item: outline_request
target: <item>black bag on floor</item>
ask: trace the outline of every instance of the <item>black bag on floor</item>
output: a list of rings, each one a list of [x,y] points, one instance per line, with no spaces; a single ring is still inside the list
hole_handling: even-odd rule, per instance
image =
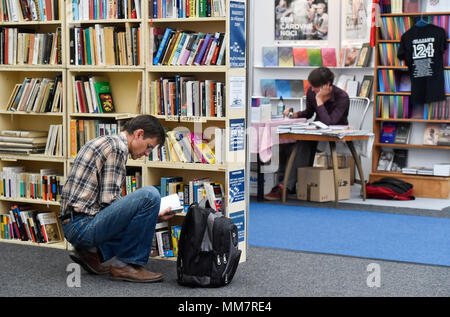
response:
[[[226,285],[230,283],[237,269],[242,251],[238,249],[238,233],[237,228],[233,221],[208,206],[205,198],[199,204],[195,203],[191,205],[184,219],[178,244],[177,271],[177,280],[180,285],[190,286],[211,287],[218,287]]]

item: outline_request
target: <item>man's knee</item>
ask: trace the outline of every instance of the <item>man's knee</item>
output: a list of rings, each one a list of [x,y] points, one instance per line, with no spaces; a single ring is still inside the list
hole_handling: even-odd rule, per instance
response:
[[[145,186],[140,189],[145,198],[146,198],[153,201],[160,201],[161,198],[160,193],[156,187],[152,186]]]

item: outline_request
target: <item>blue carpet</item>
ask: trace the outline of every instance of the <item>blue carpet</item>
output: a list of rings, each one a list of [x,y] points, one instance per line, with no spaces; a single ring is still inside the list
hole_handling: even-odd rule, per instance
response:
[[[259,203],[250,203],[249,234],[249,245],[255,246],[350,256],[417,263],[450,266],[450,219],[371,212],[279,205]]]

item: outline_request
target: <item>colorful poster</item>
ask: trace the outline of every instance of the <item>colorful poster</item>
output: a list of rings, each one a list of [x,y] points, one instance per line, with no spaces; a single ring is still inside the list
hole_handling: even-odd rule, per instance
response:
[[[229,203],[234,203],[245,200],[245,174],[244,169],[240,169],[242,170],[230,171],[229,174]]]
[[[245,21],[246,17],[245,12],[245,3],[233,1],[230,2],[230,46],[229,50],[230,54],[230,68],[245,68],[246,62],[246,32]]]
[[[329,22],[328,7],[328,0],[275,0],[275,41],[282,41],[316,40],[322,41],[328,39],[328,26]]]

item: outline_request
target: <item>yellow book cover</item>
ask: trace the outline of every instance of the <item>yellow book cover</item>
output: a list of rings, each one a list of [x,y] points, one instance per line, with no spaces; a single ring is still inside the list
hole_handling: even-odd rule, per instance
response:
[[[70,149],[71,157],[76,157],[77,153],[77,120],[74,120],[74,119],[70,121],[70,129],[71,145]]]
[[[181,162],[188,162],[183,152],[183,150],[176,137],[176,131],[168,131],[167,134],[171,143],[173,144],[173,147],[178,157]]]

